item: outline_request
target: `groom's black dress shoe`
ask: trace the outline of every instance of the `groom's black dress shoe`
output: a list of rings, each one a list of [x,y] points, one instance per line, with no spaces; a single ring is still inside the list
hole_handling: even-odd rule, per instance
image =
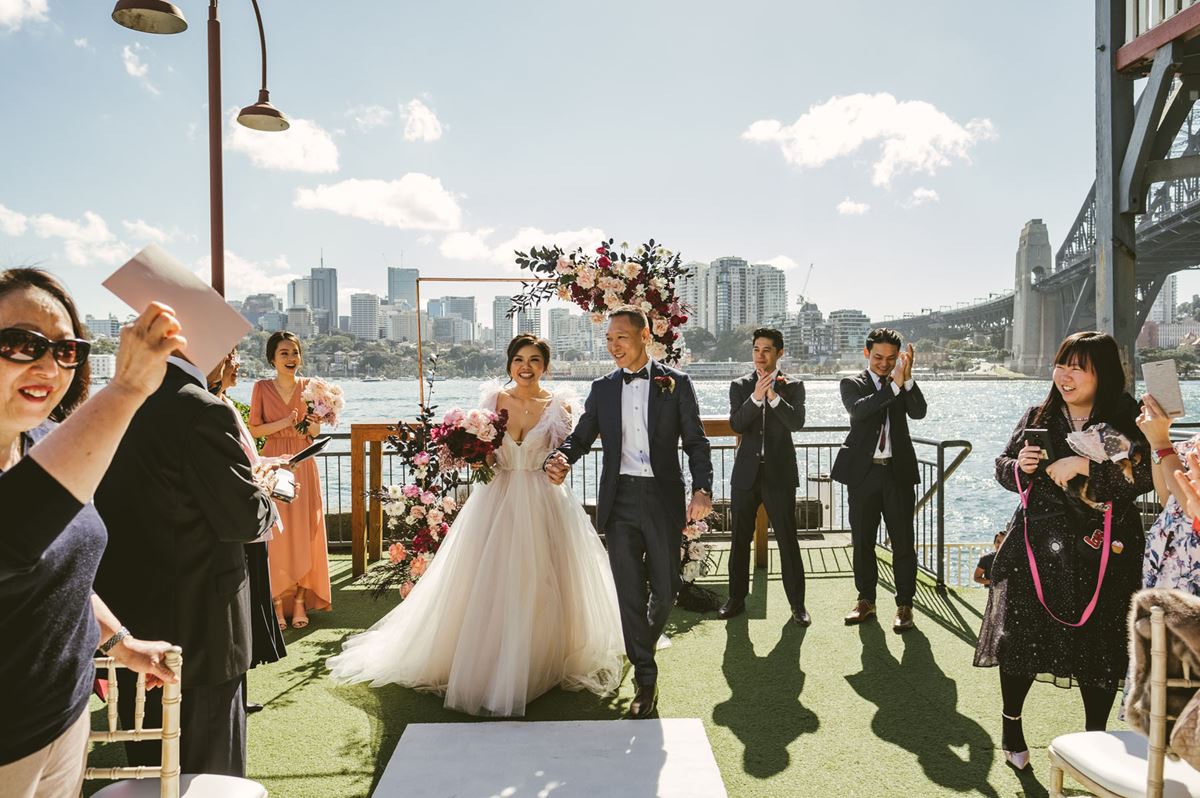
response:
[[[255,713],[260,711],[264,708],[262,704],[251,702],[247,702],[245,705],[244,710],[247,715]]]
[[[650,717],[656,708],[657,696],[657,685],[640,686],[633,700],[630,705],[628,717],[632,719],[644,719]]]
[[[726,620],[735,617],[744,613],[746,609],[745,604],[743,599],[737,599],[731,598],[718,610],[717,617],[721,620]]]
[[[803,627],[807,627],[811,625],[811,618],[808,612],[805,608],[800,608],[792,610],[792,617],[793,621]]]

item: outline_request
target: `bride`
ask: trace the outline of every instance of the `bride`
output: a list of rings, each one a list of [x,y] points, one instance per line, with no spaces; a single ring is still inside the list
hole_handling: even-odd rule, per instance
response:
[[[573,395],[568,388],[548,392],[539,382],[551,363],[549,345],[531,334],[514,337],[507,349],[507,388],[494,381],[481,389],[481,407],[508,412],[507,432],[495,454],[496,475],[488,485],[478,485],[460,510],[435,559],[406,599],[367,631],[348,640],[341,654],[327,661],[334,679],[344,683],[370,681],[373,687],[393,683],[445,695],[445,706],[474,715],[521,716],[527,704],[556,685],[572,690],[586,689],[604,696],[618,687],[624,650],[615,588],[606,553],[583,509],[566,486],[554,486],[541,469],[544,459],[573,430]]]

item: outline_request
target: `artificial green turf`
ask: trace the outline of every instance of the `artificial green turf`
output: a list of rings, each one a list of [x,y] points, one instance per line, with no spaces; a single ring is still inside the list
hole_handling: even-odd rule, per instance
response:
[[[771,571],[755,571],[747,614],[729,622],[676,609],[668,631],[673,647],[660,653],[660,716],[702,718],[730,797],[737,798],[796,796],[933,796],[938,795],[1045,796],[1049,770],[1044,747],[1054,735],[1083,728],[1083,711],[1077,692],[1035,684],[1023,714],[1032,756],[1031,769],[1019,777],[1005,765],[1000,749],[1000,701],[996,671],[971,667],[974,639],[986,594],[982,589],[964,589],[941,598],[923,581],[916,602],[917,629],[900,636],[889,631],[892,595],[881,590],[881,622],[846,628],[841,620],[856,598],[846,549],[806,549],[808,606],[814,622],[807,630],[790,623],[773,550]],[[250,672],[250,698],[267,706],[249,719],[249,776],[263,783],[275,797],[316,798],[368,796],[408,723],[483,722],[442,708],[440,698],[398,687],[336,686],[329,681],[323,664],[347,636],[370,625],[395,604],[391,600],[375,601],[351,582],[348,557],[335,557],[330,565],[334,582],[333,613],[314,613],[308,629],[287,632],[288,658]],[[526,721],[620,719],[633,694],[628,678],[611,699],[556,690],[530,704]],[[108,747],[92,755],[94,765],[120,757]],[[881,574],[890,589],[888,562],[881,558]],[[724,595],[724,579],[709,583]]]

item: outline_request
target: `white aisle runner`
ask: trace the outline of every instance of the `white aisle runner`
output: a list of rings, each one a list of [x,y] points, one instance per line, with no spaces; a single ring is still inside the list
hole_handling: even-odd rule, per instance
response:
[[[702,723],[699,719],[411,724],[406,728],[373,795],[377,798],[657,798],[728,798]]]

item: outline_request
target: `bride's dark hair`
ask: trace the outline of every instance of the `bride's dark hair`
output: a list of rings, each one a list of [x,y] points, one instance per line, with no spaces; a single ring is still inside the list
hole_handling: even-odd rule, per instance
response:
[[[531,346],[537,349],[543,358],[545,371],[550,368],[551,352],[549,344],[543,339],[528,333],[518,335],[511,340],[507,348],[506,372],[511,379],[511,367],[514,359],[521,349]]]

